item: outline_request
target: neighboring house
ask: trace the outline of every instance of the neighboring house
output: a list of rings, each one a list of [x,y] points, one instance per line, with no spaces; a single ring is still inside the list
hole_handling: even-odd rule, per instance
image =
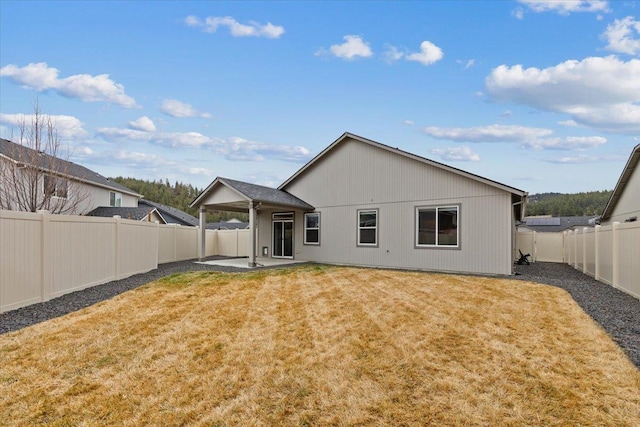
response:
[[[593,227],[595,223],[596,216],[573,216],[563,217],[541,216],[536,216],[532,217],[525,217],[523,222],[518,225],[518,231],[526,231],[530,230],[538,232],[561,232],[578,228]]]
[[[232,219],[227,221],[216,222],[206,223],[206,229],[223,230],[247,229],[249,229],[249,222],[243,222],[236,219]]]
[[[628,222],[637,221],[640,217],[640,173],[637,168],[640,164],[640,143],[634,147],[634,148],[613,191],[600,219],[601,225],[607,225],[616,222]]]
[[[138,206],[144,206],[157,209],[159,213],[164,219],[165,223],[170,224],[177,224],[187,226],[199,226],[199,220],[193,216],[179,209],[144,199],[140,199],[138,202]]]
[[[250,224],[250,265],[255,265],[257,255],[338,264],[458,272],[507,275],[513,273],[516,221],[522,221],[527,199],[527,192],[346,132],[276,189],[218,177],[190,204],[200,208],[200,220],[203,224],[206,209],[249,212]],[[204,254],[204,231],[199,256]]]
[[[87,216],[106,217],[120,216],[123,219],[137,220],[139,221],[158,222],[161,224],[166,224],[166,221],[156,208],[145,206],[140,206],[138,207],[98,207],[87,214]]]
[[[21,169],[28,170],[23,163],[28,162],[38,170],[38,176],[42,177],[34,186],[40,196],[48,192],[57,199],[69,199],[69,205],[74,208],[70,211],[64,213],[85,214],[101,206],[130,207],[138,207],[138,201],[142,196],[123,186],[87,168],[72,162],[50,156],[19,144],[0,138],[0,165],[3,169],[3,176],[6,178],[6,171],[15,170],[19,174]],[[6,179],[0,179],[0,185],[5,186],[11,183]],[[11,209],[19,209],[15,205]]]

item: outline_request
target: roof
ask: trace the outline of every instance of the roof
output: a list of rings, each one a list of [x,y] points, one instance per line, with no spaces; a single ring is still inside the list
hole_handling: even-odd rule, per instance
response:
[[[282,190],[293,181],[303,174],[308,169],[322,158],[339,144],[348,139],[359,141],[414,160],[475,180],[503,190],[522,197],[526,196],[528,193],[524,191],[462,170],[419,156],[378,142],[347,132],[345,132],[335,141],[312,159],[282,184],[277,189]]]
[[[594,226],[589,221],[597,216],[566,216],[564,217],[526,217],[521,225],[538,232],[560,232],[577,227],[587,227]]]
[[[616,205],[624,191],[626,185],[630,179],[640,160],[640,143],[634,147],[634,148],[612,193],[605,207],[600,220],[606,220],[610,218],[614,210]]]
[[[249,228],[249,222],[231,221],[223,221],[221,222],[217,222],[207,223],[206,226],[207,229],[213,229],[217,230],[224,229],[232,230],[239,229],[245,229]]]
[[[112,217],[117,215],[124,219],[141,220],[145,219],[150,214],[157,210],[152,207],[145,206],[143,207],[100,207],[96,208],[87,214],[87,216],[106,217]]]
[[[209,192],[213,190],[216,186],[223,185],[229,188],[237,194],[244,200],[271,205],[281,206],[304,210],[314,210],[313,206],[292,195],[285,191],[268,187],[220,177],[217,177],[206,189],[197,196],[190,206],[199,206],[199,204]]]
[[[145,205],[151,207],[156,208],[158,211],[168,224],[174,224],[172,223],[191,226],[198,226],[199,222],[198,218],[176,208],[175,208],[145,199],[140,199],[137,205]]]
[[[140,198],[143,196],[116,182],[112,181],[105,177],[85,167],[69,161],[42,153],[23,145],[18,144],[8,140],[0,138],[0,154],[10,159],[15,162],[22,162],[26,159],[30,160],[35,159],[39,159],[39,164],[34,165],[45,171],[70,178],[93,185],[128,194]],[[53,166],[54,170],[49,169]]]

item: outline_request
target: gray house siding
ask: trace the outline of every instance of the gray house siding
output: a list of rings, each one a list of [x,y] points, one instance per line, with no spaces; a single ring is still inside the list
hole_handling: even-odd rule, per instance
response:
[[[303,245],[304,213],[298,210],[295,217],[294,252],[296,258],[319,262],[353,265],[374,266],[460,272],[512,274],[512,237],[513,225],[511,193],[473,179],[356,140],[345,140],[282,189],[314,206],[321,213],[320,236],[321,245]],[[458,217],[459,248],[415,248],[416,207],[428,207],[432,206],[459,206]],[[357,247],[357,210],[370,208],[378,210],[378,243],[376,247]],[[271,214],[260,211],[258,245],[271,247]]]
[[[632,173],[610,215],[602,224],[610,224],[614,222],[625,222],[626,220],[635,216],[639,222],[640,220],[640,172],[638,172],[638,168],[635,168]]]

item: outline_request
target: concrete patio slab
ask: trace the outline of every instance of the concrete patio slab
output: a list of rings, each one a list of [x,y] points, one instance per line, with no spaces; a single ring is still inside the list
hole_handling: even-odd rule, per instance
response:
[[[203,261],[198,261],[195,263],[202,264],[220,266],[240,268],[245,268],[247,269],[252,268],[248,266],[249,258],[245,257],[243,258],[233,258]],[[303,260],[281,259],[275,258],[257,258],[256,260],[257,268],[264,267],[282,266],[307,262]]]

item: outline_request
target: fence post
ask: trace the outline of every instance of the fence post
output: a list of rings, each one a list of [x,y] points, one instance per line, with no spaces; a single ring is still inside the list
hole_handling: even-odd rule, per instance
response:
[[[582,271],[585,275],[587,273],[586,252],[586,241],[587,227],[583,227],[583,231],[582,250],[582,258],[583,266]]]
[[[237,228],[235,229],[236,233],[236,256],[239,256],[239,229]]]
[[[578,239],[579,229],[574,230],[575,233],[574,238],[574,255],[575,253],[574,260],[574,269],[577,269],[578,263],[578,243],[577,245]]]
[[[177,261],[177,243],[178,239],[177,238],[177,224],[173,224],[173,260],[174,262]]]
[[[613,222],[612,227],[612,284],[615,288],[619,288],[619,229],[618,229],[620,222]]]
[[[534,263],[537,262],[537,233],[534,229],[532,239],[532,246],[533,246],[532,250],[533,256],[532,258]]]
[[[49,212],[46,210],[38,210],[37,213],[40,214],[41,226],[41,285],[41,302],[50,301],[51,289],[51,278],[52,258],[49,254],[50,246],[50,223]]]
[[[595,236],[594,237],[595,246],[594,250],[595,256],[595,269],[594,276],[595,280],[600,281],[600,229],[601,225],[596,225],[594,229]]]
[[[116,280],[120,279],[120,246],[119,248],[120,242],[121,220],[121,216],[117,215],[113,216],[114,222],[115,241],[114,272],[115,278]]]

